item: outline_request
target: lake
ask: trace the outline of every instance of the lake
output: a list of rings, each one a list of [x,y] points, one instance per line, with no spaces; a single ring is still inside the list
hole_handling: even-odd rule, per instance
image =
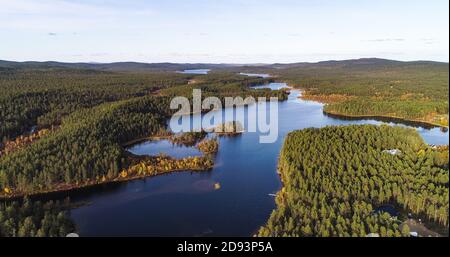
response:
[[[241,73],[243,72],[239,73],[241,75],[253,77],[268,78],[269,78],[272,76],[268,74],[251,73]]]
[[[209,69],[188,69],[190,70],[178,71],[177,72],[177,73],[186,74],[191,74],[204,75],[209,74],[207,73],[211,70]]]
[[[277,141],[272,144],[259,144],[259,133],[247,133],[234,137],[221,137],[219,151],[216,157],[214,169],[208,172],[178,172],[109,186],[86,193],[72,195],[72,202],[87,202],[91,203],[70,211],[71,215],[77,225],[81,236],[251,236],[266,222],[275,205],[273,194],[279,190],[281,185],[276,171],[278,155],[285,136],[291,131],[311,127],[322,127],[330,125],[365,124],[384,124],[406,126],[412,125],[369,119],[344,120],[324,115],[322,104],[299,99],[301,92],[297,90],[291,90],[288,100],[279,103],[279,133]],[[130,151],[139,154],[157,154],[162,151],[180,158],[194,153],[192,149],[183,148],[175,149],[165,141],[150,141],[131,147]],[[429,128],[415,127],[428,144],[448,144],[449,134],[438,128]],[[288,86],[283,83],[272,83],[256,88],[266,88],[277,89]],[[201,119],[201,114],[191,116],[192,120]],[[213,188],[215,183],[220,183],[220,189]],[[251,106],[238,108],[255,108]],[[234,111],[228,109],[223,112]]]
[[[136,155],[149,155],[154,156],[162,154],[168,155],[175,158],[183,158],[191,156],[201,156],[202,154],[197,148],[193,147],[189,147],[181,145],[175,145],[168,140],[164,139],[162,140],[151,140],[141,143],[132,146],[127,149],[130,152]]]

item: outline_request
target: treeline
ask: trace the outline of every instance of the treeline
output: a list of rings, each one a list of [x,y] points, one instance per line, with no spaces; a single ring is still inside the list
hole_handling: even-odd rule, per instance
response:
[[[31,201],[27,198],[20,202],[16,201],[12,202],[0,202],[0,237],[65,237],[66,235],[75,231],[75,225],[69,217],[67,211],[68,205],[67,201],[63,203],[58,201],[54,202],[50,201],[44,203],[40,201]]]
[[[59,124],[63,117],[79,109],[92,107],[105,102],[111,102],[129,98],[147,95],[156,90],[167,87],[186,84],[190,77],[185,75],[166,72],[154,73],[115,73],[86,70],[54,68],[54,69],[37,70],[19,69],[0,72],[0,88],[2,92],[0,99],[0,142],[12,139],[28,131],[35,125],[41,128]]]
[[[214,161],[212,156],[200,156],[188,157],[176,159],[163,154],[159,156],[155,156],[140,158],[141,160],[136,164],[132,164],[127,169],[120,171],[120,177],[116,178],[115,181],[131,179],[140,177],[151,176],[157,175],[169,172],[178,171],[184,171],[188,170],[193,171],[207,171],[214,167]],[[105,176],[100,182],[107,182],[108,180]]]
[[[328,110],[345,115],[376,115],[389,116],[393,114],[405,119],[419,119],[426,122],[436,123],[448,126],[449,66],[443,63],[419,62],[408,63],[374,59],[360,60],[336,62],[327,62],[315,64],[301,65],[270,71],[292,85],[300,87],[306,91],[305,96],[314,99],[323,99],[327,103],[340,99],[337,103],[327,106]]]
[[[266,97],[266,99],[273,97],[278,97],[279,101],[287,100],[288,94],[283,90],[278,90],[262,89],[256,90],[251,88],[251,87],[270,83],[274,81],[272,78],[263,78],[242,76],[232,72],[211,72],[210,74],[197,76],[194,78],[195,82],[188,85],[176,86],[161,90],[161,94],[174,97],[175,96],[184,96],[191,99],[193,89],[202,89],[202,98],[213,96],[221,98],[226,97],[233,97],[240,96],[244,98],[250,96],[255,98],[260,97]]]
[[[324,111],[335,114],[341,114],[351,116],[385,116],[403,118],[403,119],[424,121],[444,126],[448,125],[448,103],[442,101],[418,100],[410,100],[390,99],[378,100],[374,101],[369,98],[362,97],[338,103],[325,104]]]
[[[248,87],[271,82],[271,80],[241,76],[227,72],[217,72],[207,75],[197,75],[181,74],[173,72],[107,72],[79,69],[50,68],[52,69],[6,69],[0,71],[0,88],[1,92],[0,101],[0,143],[12,139],[29,131],[35,126],[39,128],[46,128],[52,125],[58,125],[65,116],[80,109],[93,107],[106,102],[111,102],[158,93],[161,89],[161,94],[169,96],[178,96],[183,95],[191,97],[193,87],[202,89],[205,97],[210,96],[263,96],[267,97],[276,96],[283,100],[287,99],[287,94],[280,91],[274,92],[263,90],[252,90]],[[193,80],[199,81],[193,85],[186,85]]]
[[[219,146],[219,142],[217,138],[216,137],[214,138],[208,139],[204,139],[197,144],[197,148],[203,153],[207,155],[215,154],[218,152]]]
[[[42,129],[29,134],[30,135],[22,135],[18,137],[14,140],[4,142],[3,145],[1,143],[0,146],[0,157],[1,155],[10,153],[25,146],[34,142],[51,133],[57,129],[58,128],[53,126],[49,129]]]
[[[385,65],[376,63],[364,65],[358,64],[345,64],[343,61],[342,64],[318,65],[311,65],[277,70],[276,74],[285,79],[308,90],[315,94],[336,94],[360,96],[400,97],[406,94],[410,97],[446,100],[448,93],[448,76],[449,68],[448,64],[440,63],[405,63],[399,62]]]
[[[449,194],[448,187],[449,178],[448,163],[448,154],[444,154],[427,146],[415,130],[398,127],[363,125],[352,125],[354,126],[327,127],[320,129],[307,129],[290,133],[285,140],[280,156],[279,171],[284,186],[276,197],[277,209],[273,211],[266,225],[259,230],[258,236],[365,236],[370,233],[376,233],[382,236],[409,236],[407,228],[403,227],[400,220],[394,219],[386,212],[376,212],[377,208],[386,204],[396,206],[402,214],[411,213],[418,217],[448,229]],[[390,154],[384,150],[399,150],[399,154]]]
[[[75,185],[82,185],[88,180],[101,178],[103,176],[110,178],[117,177],[121,169],[126,168],[128,164],[125,151],[121,145],[126,142],[139,137],[151,135],[165,129],[165,124],[170,111],[167,107],[170,99],[165,97],[146,96],[134,99],[105,104],[89,109],[82,109],[63,119],[60,129],[41,139],[32,144],[0,158],[0,185],[3,195],[6,188],[13,194],[30,193],[51,190],[64,184],[68,186]]]
[[[174,144],[177,145],[181,145],[191,147],[196,145],[200,140],[204,139],[207,135],[208,134],[204,131],[199,131],[201,132],[189,132],[174,134],[173,135],[169,137],[169,141]]]
[[[121,170],[127,169],[130,164],[127,153],[122,144],[137,138],[157,134],[161,131],[165,131],[167,118],[174,112],[168,108],[171,99],[165,90],[161,90],[158,94],[105,103],[89,108],[81,108],[100,103],[103,99],[96,102],[89,102],[90,98],[79,97],[80,104],[70,114],[62,115],[59,129],[32,143],[0,157],[0,196],[8,196],[67,189],[79,187],[100,180],[105,177],[108,181],[118,177]],[[126,74],[122,76],[131,76],[128,86],[124,85],[116,88],[118,80],[114,79],[108,80],[108,76],[119,76],[120,80],[122,75],[94,72],[85,74],[80,71],[83,76],[91,76],[94,82],[104,77],[106,80],[91,88],[104,93],[108,96],[119,94],[118,98],[130,97],[134,94],[141,94],[147,90],[171,85],[170,83],[182,83],[186,77],[178,77],[174,74],[175,81],[164,83],[165,74],[161,75],[147,75],[163,84],[148,81],[148,85],[143,82],[141,89],[134,88],[134,74]],[[261,79],[241,76],[216,74],[218,82],[226,75],[227,81],[234,84],[233,89],[235,94],[257,91],[247,88],[254,83],[262,83]],[[50,83],[52,87],[59,87],[53,84],[59,82],[59,76],[46,74],[50,71],[43,71],[44,77],[51,76],[56,81],[45,79],[33,86],[28,86],[29,91],[38,90],[46,91],[46,84]],[[79,91],[90,96],[88,81],[79,83]],[[217,96],[222,98],[233,94],[231,90],[217,89]],[[212,94],[218,85],[213,83],[204,86]],[[192,94],[191,87],[187,85],[181,87],[174,86],[169,88],[188,90]],[[24,97],[31,103],[36,99]],[[208,80],[215,81],[213,76],[209,76]],[[11,108],[15,107],[20,108],[14,103]],[[19,122],[23,128],[28,127]],[[66,79],[72,78],[69,73]],[[74,82],[75,90],[78,82]],[[16,92],[15,88],[8,92]],[[221,84],[224,88],[228,84]],[[111,87],[106,86],[110,83]],[[41,71],[32,71],[37,73]],[[25,86],[23,90],[27,91]]]
[[[195,147],[199,149],[203,154],[209,155],[217,153],[219,145],[218,139],[215,137],[211,138],[207,138],[208,133],[204,131],[199,132],[188,132],[176,134],[171,135],[168,140],[174,145],[178,145],[190,147]]]

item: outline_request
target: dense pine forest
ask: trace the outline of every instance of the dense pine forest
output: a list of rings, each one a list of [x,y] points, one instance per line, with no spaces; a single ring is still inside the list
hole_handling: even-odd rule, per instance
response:
[[[193,87],[202,89],[207,97],[226,91],[229,96],[242,95],[242,91],[248,91],[248,87],[277,79],[305,89],[302,97],[327,103],[325,111],[334,114],[353,116],[384,116],[431,123],[438,125],[448,126],[448,63],[426,62],[401,62],[374,58],[343,61],[331,61],[311,63],[277,64],[252,66],[214,65],[148,64],[124,63],[97,65],[92,64],[28,63],[0,62],[0,87],[8,89],[0,100],[2,106],[0,115],[5,121],[0,128],[0,139],[10,139],[26,131],[34,124],[44,127],[59,122],[61,117],[79,108],[94,106],[104,102],[120,100],[143,95],[162,89],[168,95],[189,95]],[[213,72],[200,77],[172,72],[177,68],[214,68]],[[236,76],[236,73],[243,71],[257,73],[267,73],[274,76],[266,79]],[[259,96],[274,96],[268,92],[259,92]],[[280,91],[277,96],[282,99],[287,97]]]
[[[56,69],[42,69],[32,70],[24,69],[0,70],[0,89],[2,93],[0,97],[0,118],[2,122],[0,126],[0,140],[6,141],[30,130],[33,126],[46,127],[60,123],[63,117],[79,109],[92,107],[105,102],[111,102],[146,95],[158,89],[187,83],[189,77],[179,74],[157,73],[144,74],[136,73],[116,73],[85,70],[54,68]]]
[[[259,230],[258,236],[317,236],[321,237],[334,236],[363,236],[374,233],[384,236],[409,236],[409,228],[401,223],[406,214],[411,213],[414,217],[422,219],[448,230],[449,191],[448,148],[442,150],[434,149],[426,145],[415,130],[398,127],[365,125],[329,127],[318,129],[313,128],[292,132],[286,137],[279,159],[279,172],[284,186],[276,198],[277,208],[272,214],[266,225]],[[394,206],[403,214],[396,218],[385,212],[378,212],[377,208],[387,204]]]
[[[228,96],[278,97],[281,102],[289,96],[285,90],[255,89],[250,87],[277,81],[284,81],[304,89],[303,97],[327,103],[323,109],[330,114],[392,116],[410,120],[418,120],[448,126],[448,64],[420,62],[408,63],[370,59],[365,60],[311,64],[272,65],[240,67],[229,65],[193,65],[120,63],[108,65],[82,64],[0,62],[0,198],[12,198],[39,193],[68,190],[91,185],[131,179],[182,170],[206,171],[214,166],[214,154],[220,150],[217,138],[207,138],[205,132],[171,136],[171,142],[197,147],[205,156],[176,159],[165,156],[139,158],[126,151],[125,145],[138,139],[156,135],[168,135],[167,120],[174,111],[169,109],[170,100],[175,96],[192,97],[192,89],[202,89],[202,97],[217,96],[222,100]],[[383,236],[407,236],[409,231],[402,222],[407,212],[440,228],[448,228],[448,149],[434,149],[426,145],[415,131],[401,128],[366,126],[349,126],[307,130],[291,133],[286,140],[281,153],[279,168],[284,187],[276,199],[278,207],[267,223],[259,232],[259,236],[363,236],[369,233],[377,233]],[[76,230],[67,215],[68,204],[59,202],[38,202],[24,198],[17,201],[0,201],[0,236],[63,236]],[[376,212],[377,208],[385,204],[394,205],[403,215],[394,220],[388,214]],[[182,74],[174,71],[186,68],[213,68],[207,75]],[[263,78],[238,75],[241,71],[269,73],[273,77]],[[401,154],[391,155],[384,150],[400,149]]]
[[[0,187],[4,196],[42,192],[91,184],[96,181],[118,177],[121,170],[127,168],[131,163],[122,145],[131,140],[160,133],[166,130],[166,121],[173,112],[169,107],[171,96],[178,95],[192,96],[192,88],[201,88],[205,97],[212,95],[220,97],[229,96],[281,96],[280,101],[288,98],[285,91],[252,90],[251,86],[267,83],[272,80],[248,77],[228,72],[217,72],[204,76],[189,75],[172,72],[109,72],[93,70],[58,68],[46,69],[3,69],[0,84],[4,93],[0,100],[2,121],[1,128],[4,146],[13,145],[12,150],[0,157]],[[38,133],[46,136],[35,136],[25,137],[10,145],[9,140],[26,133],[34,127],[39,129],[57,126],[51,133]],[[32,144],[30,138],[35,139]]]
[[[393,117],[415,121],[421,121],[437,125],[448,126],[449,114],[448,100],[449,90],[448,82],[449,72],[449,63],[428,62],[424,61],[406,62],[372,58],[340,61],[328,61],[313,63],[276,64],[264,66],[251,66],[227,69],[238,71],[244,70],[251,73],[268,73],[292,86],[303,89],[303,98],[327,103],[324,110],[329,113],[350,116],[376,116]]]
[[[140,136],[153,134],[165,128],[164,124],[168,114],[167,106],[169,99],[164,97],[145,96],[139,98],[104,104],[90,109],[82,109],[63,119],[60,129],[41,139],[32,144],[0,158],[0,168],[1,172],[0,183],[3,188],[8,188],[17,193],[28,193],[36,191],[51,190],[60,183],[71,184],[81,184],[88,180],[105,176],[110,177],[117,177],[121,169],[126,167],[126,154],[121,144]]]
[[[257,93],[249,89],[250,86],[271,82],[268,80],[240,76],[228,72],[217,72],[200,79],[193,79],[196,76],[171,72],[110,72],[90,70],[62,68],[40,69],[10,69],[0,68],[0,89],[2,93],[0,97],[0,141],[7,141],[29,131],[34,127],[44,128],[60,124],[63,117],[79,109],[93,107],[106,102],[112,102],[157,93],[161,90],[171,88],[163,94],[168,95],[184,95],[188,96],[192,94],[192,88],[201,88],[206,96],[210,95],[221,96],[219,95],[233,96],[237,95],[272,96],[286,97],[283,93],[276,94],[266,91]],[[188,86],[189,82],[197,82],[192,84]]]
[[[416,62],[401,62],[376,59],[363,59],[359,60],[336,62],[327,62],[310,65],[289,68],[278,71],[279,76],[295,85],[305,89],[304,98],[321,101],[327,103],[323,110],[330,113],[354,116],[381,116],[402,118],[408,120],[423,121],[439,125],[448,126],[448,116],[449,108],[448,102],[449,88],[448,84],[449,68],[448,63]]]
[[[20,202],[19,201],[11,202],[0,202],[0,237],[63,237],[70,233],[75,231],[75,226],[68,216],[67,210],[69,207],[69,203],[56,201],[57,202],[50,201],[46,202],[36,201],[32,201],[27,198]]]
[[[201,88],[206,96],[213,95],[220,97],[229,96],[281,96],[285,100],[288,94],[280,91],[254,90],[249,87],[270,82],[270,80],[241,76],[227,72],[219,72],[205,76],[199,76],[163,71],[139,72],[116,72],[60,67],[38,67],[31,68],[0,68],[0,88],[2,92],[0,99],[0,185],[2,197],[12,197],[34,193],[64,190],[111,181],[126,180],[138,177],[154,175],[172,170],[188,169],[195,170],[209,169],[213,164],[212,157],[188,158],[177,160],[159,157],[142,160],[136,160],[124,149],[123,144],[134,139],[157,134],[166,133],[166,122],[174,110],[169,110],[170,96],[179,95],[191,96],[193,88]],[[64,236],[70,227],[65,215],[56,203],[32,203],[27,200],[22,206],[19,202],[9,203],[2,203],[0,236]],[[208,154],[217,151],[217,141],[205,141],[199,147]],[[36,208],[35,216],[30,216],[30,208]]]

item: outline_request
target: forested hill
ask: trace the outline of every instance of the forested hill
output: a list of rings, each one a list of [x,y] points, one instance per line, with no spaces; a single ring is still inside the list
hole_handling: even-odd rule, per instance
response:
[[[338,114],[348,116],[375,116],[392,117],[415,121],[420,121],[448,127],[449,67],[448,63],[428,62],[424,61],[414,62],[403,62],[374,59],[355,60],[309,64],[287,65],[286,68],[274,70],[274,75],[294,86],[304,89],[303,98],[327,103],[323,111],[333,114]]]
[[[163,88],[186,85],[194,76],[175,74],[174,71],[189,69],[209,68],[214,73],[227,74],[226,77],[218,76],[212,80],[210,75],[201,85],[214,84],[214,88],[220,84],[230,84],[230,74],[236,74],[240,72],[267,73],[273,75],[276,79],[303,88],[303,98],[326,103],[324,112],[349,116],[380,116],[400,118],[408,120],[421,121],[448,127],[449,63],[431,62],[427,61],[405,62],[373,58],[339,61],[327,61],[315,63],[269,64],[238,65],[234,64],[202,64],[146,63],[127,62],[103,64],[99,63],[26,62],[0,61],[0,88],[7,89],[2,91],[8,107],[0,112],[1,116],[8,117],[0,130],[0,140],[7,136],[16,136],[24,131],[17,129],[17,123],[26,124],[29,128],[35,121],[36,117],[40,117],[40,124],[48,124],[60,120],[60,116],[65,115],[80,107],[91,107],[103,102],[115,101],[132,97],[141,96]],[[51,93],[57,101],[51,104],[52,108],[42,109],[33,105],[48,106]],[[88,97],[81,106],[75,98]],[[18,110],[10,110],[12,105]],[[28,101],[33,98],[39,101]],[[26,104],[27,110],[22,109]],[[13,91],[15,96],[10,96]]]
[[[273,64],[269,65],[236,67],[228,68],[230,70],[252,73],[268,73],[287,83],[292,86],[301,88],[303,91],[302,98],[325,103],[324,111],[331,114],[361,117],[371,116],[380,117],[390,117],[413,121],[419,121],[441,126],[448,126],[449,116],[448,98],[449,94],[449,63],[425,61],[416,61],[406,62],[374,58],[365,58],[361,59],[338,61],[328,61],[313,63]]]
[[[150,63],[128,62],[102,63],[70,63],[49,61],[47,62],[38,62],[30,61],[24,62],[4,61],[0,60],[0,68],[31,69],[65,68],[80,69],[88,69],[110,71],[179,71],[187,69],[200,69],[223,68],[229,67],[231,65],[221,64],[200,64],[202,63],[194,64],[170,63]]]
[[[373,69],[395,67],[420,65],[442,67],[448,66],[448,63],[427,61],[416,61],[406,62],[391,60],[376,58],[360,58],[362,59],[342,60],[335,60],[316,62],[281,63],[267,64],[250,64],[198,63],[171,63],[167,62],[163,63],[122,62],[105,63],[85,62],[73,63],[65,62],[47,61],[43,62],[31,61],[20,62],[12,61],[0,60],[0,68],[40,69],[47,68],[67,68],[90,69],[112,71],[147,71],[151,70],[164,71],[169,71],[189,69],[225,69],[254,70],[266,72],[270,72],[270,70],[301,68],[308,68],[313,69],[318,68],[351,69]]]
[[[309,62],[286,64],[275,64],[269,65],[269,67],[281,69],[296,68],[334,68],[357,69],[364,69],[368,68],[372,69],[393,67],[400,66],[423,65],[433,65],[437,66],[448,65],[448,63],[428,61],[410,61],[408,62],[392,60],[377,58],[360,58],[362,59],[338,60],[323,61],[315,63],[307,63]]]

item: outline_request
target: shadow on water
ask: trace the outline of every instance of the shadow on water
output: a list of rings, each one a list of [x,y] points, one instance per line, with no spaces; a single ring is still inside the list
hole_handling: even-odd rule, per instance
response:
[[[156,156],[162,154],[167,155],[174,158],[181,158],[197,156],[202,156],[202,154],[197,148],[173,144],[173,143],[166,139],[159,140],[150,140],[139,143],[128,147],[127,150],[132,153],[136,155],[147,155]]]
[[[360,116],[362,117],[357,116],[351,117],[343,115],[334,114],[328,113],[324,111],[323,114],[328,117],[335,119],[349,121],[373,120],[379,121],[385,123],[391,123],[400,124],[411,127],[420,128],[431,130],[431,129],[440,128],[443,133],[447,132],[449,128],[438,126],[423,122],[415,121],[410,121],[398,118],[385,117],[381,116]]]
[[[212,171],[191,171],[187,170],[185,171],[177,171],[172,173],[168,173],[126,181],[116,181],[103,184],[92,185],[87,187],[78,188],[68,191],[62,191],[39,194],[28,196],[29,199],[36,201],[62,200],[69,199],[74,201],[85,200],[92,197],[96,198],[103,195],[109,195],[129,189],[130,185],[137,184],[145,184],[150,179],[155,179],[159,177],[180,175],[182,172],[190,175],[202,173],[203,180],[196,181],[191,186],[199,191],[213,191],[215,182],[208,180],[208,174],[210,175]],[[157,192],[153,192],[153,194],[175,192],[183,192],[183,187],[179,187],[177,188],[166,188]],[[7,199],[4,201],[13,201],[22,199],[22,197],[17,198]]]

